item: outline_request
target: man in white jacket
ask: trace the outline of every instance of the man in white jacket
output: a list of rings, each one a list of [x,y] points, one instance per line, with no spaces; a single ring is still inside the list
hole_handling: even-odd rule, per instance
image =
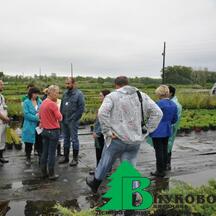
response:
[[[124,76],[115,78],[115,86],[116,90],[106,96],[99,110],[98,115],[105,141],[106,146],[103,153],[95,173],[94,179],[87,178],[86,181],[87,185],[91,188],[94,193],[96,193],[99,186],[102,181],[106,176],[107,173],[111,168],[116,159],[120,158],[121,161],[126,160],[135,166],[138,152],[140,147],[140,144],[144,142],[145,137],[156,129],[163,115],[161,110],[151,98],[144,93],[140,92],[142,98],[142,102],[143,112],[145,120],[145,128],[147,129],[145,133],[142,132],[141,122],[142,120],[141,103],[139,99],[138,93],[138,89],[134,87],[128,85],[128,78]]]

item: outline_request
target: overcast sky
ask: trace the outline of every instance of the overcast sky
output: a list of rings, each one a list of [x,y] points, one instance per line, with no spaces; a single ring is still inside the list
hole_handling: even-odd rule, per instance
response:
[[[210,0],[89,0],[13,0],[0,0],[0,70],[7,74],[38,74],[41,68],[42,74],[58,73],[56,75],[70,75],[70,65],[72,61],[75,75],[90,76],[116,76],[124,74],[130,76],[144,76],[159,77],[162,64],[163,41],[167,41],[167,48],[166,65],[183,65],[195,67],[206,67],[210,70],[216,70],[216,0]]]

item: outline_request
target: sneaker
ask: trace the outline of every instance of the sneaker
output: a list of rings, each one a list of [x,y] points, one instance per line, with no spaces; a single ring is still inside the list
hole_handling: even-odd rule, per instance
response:
[[[47,178],[50,180],[53,180],[54,181],[58,179],[59,177],[59,175],[57,174],[53,174],[55,175],[51,175]]]
[[[89,173],[89,175],[94,175],[95,174],[95,170],[90,170]]]
[[[64,157],[64,158],[59,161],[59,164],[65,164],[69,163],[69,159]]]
[[[26,164],[28,166],[32,165],[31,164],[31,159],[26,159],[25,165]]]
[[[5,159],[6,158],[0,158],[0,162],[3,163],[8,163],[10,161]]]
[[[49,174],[48,179],[51,180],[55,181],[56,180],[60,177],[59,176],[58,174],[55,174],[54,168],[50,168],[49,170]]]
[[[70,166],[77,166],[78,164],[78,159],[74,159],[76,158],[72,159],[71,163],[70,161]]]

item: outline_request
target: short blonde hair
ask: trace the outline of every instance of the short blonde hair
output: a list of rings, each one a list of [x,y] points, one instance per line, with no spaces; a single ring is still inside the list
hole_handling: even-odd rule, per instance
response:
[[[60,87],[56,85],[52,85],[48,87],[47,94],[51,94],[49,93],[54,92],[61,90],[58,88]]]
[[[164,85],[162,85],[158,87],[155,91],[156,95],[163,98],[169,97],[169,92],[170,94],[168,86]]]

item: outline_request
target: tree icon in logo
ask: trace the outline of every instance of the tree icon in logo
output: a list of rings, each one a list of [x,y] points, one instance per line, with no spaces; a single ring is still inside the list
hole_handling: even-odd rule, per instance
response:
[[[127,161],[123,161],[118,167],[117,170],[108,178],[112,180],[111,181],[108,185],[110,188],[107,193],[103,195],[103,198],[110,198],[110,199],[106,204],[99,208],[99,210],[106,210],[104,211],[111,210],[143,210],[147,209],[151,207],[153,203],[153,197],[151,193],[147,191],[143,190],[150,186],[151,182],[148,178],[142,177],[140,173]],[[133,202],[133,198],[132,197],[134,193],[139,193],[142,198],[142,203],[138,206],[134,206],[132,202]]]

